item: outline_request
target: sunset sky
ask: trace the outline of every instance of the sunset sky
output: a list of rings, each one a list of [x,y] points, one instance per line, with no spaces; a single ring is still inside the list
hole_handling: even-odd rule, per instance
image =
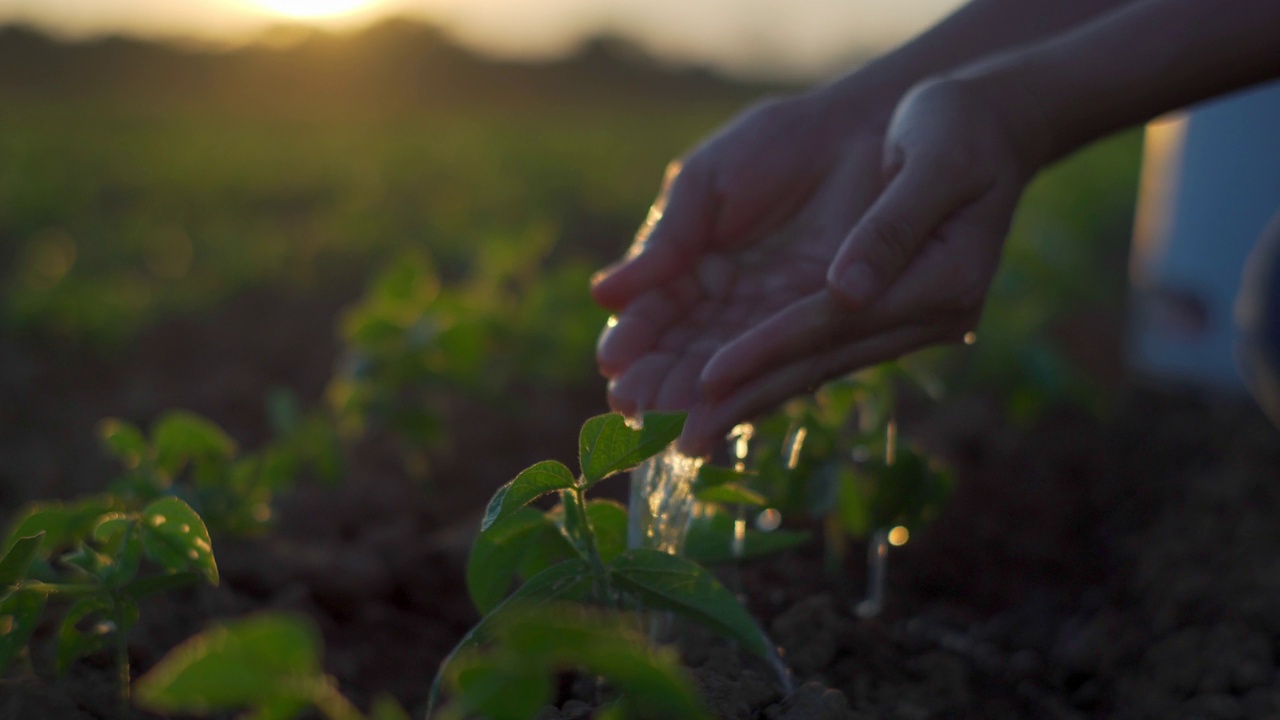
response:
[[[0,22],[29,22],[72,35],[122,31],[220,40],[242,38],[272,24],[293,19],[330,27],[353,27],[390,15],[415,16],[442,24],[472,45],[506,56],[546,55],[562,51],[585,35],[602,30],[621,31],[665,56],[747,70],[771,69],[790,74],[820,73],[839,66],[841,59],[897,43],[959,5],[961,0],[655,0],[0,0]]]

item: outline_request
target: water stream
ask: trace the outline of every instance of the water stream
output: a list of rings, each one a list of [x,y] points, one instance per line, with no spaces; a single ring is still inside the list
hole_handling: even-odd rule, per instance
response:
[[[694,496],[694,484],[703,461],[680,454],[674,444],[631,471],[628,535],[628,547],[649,548],[680,555],[692,521],[701,509]],[[790,694],[794,688],[791,674],[772,641],[766,640],[771,654],[767,660],[785,694]],[[671,629],[670,613],[662,613],[647,620],[651,639],[660,643],[669,638]],[[739,507],[732,540],[733,555],[740,556],[745,548],[746,517],[744,508]],[[739,437],[734,448],[739,468],[744,467],[749,433],[745,441]]]

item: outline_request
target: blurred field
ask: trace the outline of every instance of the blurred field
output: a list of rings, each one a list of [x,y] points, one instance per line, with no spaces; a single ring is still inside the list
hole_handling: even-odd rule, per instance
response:
[[[185,49],[115,38],[64,46],[23,28],[0,29],[0,319],[11,342],[56,342],[96,355],[125,351],[140,332],[169,317],[199,318],[248,289],[352,302],[374,274],[408,252],[424,255],[448,287],[471,282],[509,295],[491,310],[510,314],[532,288],[558,283],[554,295],[575,311],[541,324],[565,324],[550,351],[567,372],[591,376],[590,346],[603,315],[589,305],[584,284],[589,272],[621,251],[652,197],[664,165],[748,102],[777,88],[722,80],[701,71],[667,68],[619,40],[599,39],[569,59],[541,65],[504,64],[470,56],[430,28],[394,20],[354,36],[299,33],[234,50]],[[1132,133],[1093,148],[1041,177],[1024,202],[974,350],[965,360],[961,381],[998,387],[1029,412],[1046,401],[1090,394],[1091,379],[1114,372],[1138,146]]]

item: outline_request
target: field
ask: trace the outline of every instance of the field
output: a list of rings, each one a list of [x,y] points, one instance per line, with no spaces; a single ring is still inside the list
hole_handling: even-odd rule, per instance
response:
[[[0,72],[0,487],[0,515],[6,522],[27,503],[98,494],[122,477],[122,464],[101,448],[99,421],[113,416],[147,429],[172,408],[209,418],[247,455],[296,435],[301,469],[277,490],[256,532],[212,534],[222,581],[145,599],[126,654],[136,678],[208,623],[265,609],[298,611],[318,625],[325,641],[324,669],[361,709],[385,692],[420,717],[439,661],[477,619],[463,580],[468,552],[490,493],[531,463],[553,457],[571,465],[579,424],[606,409],[591,353],[605,316],[586,296],[589,273],[621,252],[645,211],[666,163],[768,88],[654,66],[606,40],[567,62],[531,68],[472,59],[429,31],[393,24],[356,39],[315,38],[292,49],[205,55],[122,41],[64,48],[10,28],[32,57],[63,57],[49,78]],[[1091,148],[1040,177],[1023,203],[974,348],[936,355],[947,396],[936,402],[908,392],[899,399],[902,432],[954,467],[956,489],[940,515],[892,559],[886,614],[864,622],[851,611],[864,586],[863,538],[841,555],[836,580],[819,541],[726,572],[780,645],[802,690],[784,699],[755,666],[727,647],[687,651],[685,661],[716,715],[735,718],[1260,717],[1279,711],[1270,551],[1279,539],[1264,520],[1280,498],[1265,481],[1277,461],[1274,431],[1251,410],[1133,386],[1120,364],[1126,255],[1141,138],[1131,132]],[[55,615],[35,629],[30,651],[0,682],[0,717],[103,718],[113,713],[111,655],[98,648],[54,674]],[[564,679],[543,719],[586,717],[594,694]]]

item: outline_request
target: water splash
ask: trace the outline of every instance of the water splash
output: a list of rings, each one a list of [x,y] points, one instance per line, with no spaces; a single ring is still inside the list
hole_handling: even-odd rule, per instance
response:
[[[874,532],[868,544],[868,590],[867,597],[855,607],[855,611],[858,616],[865,619],[878,616],[883,611],[887,573],[887,561],[889,549],[889,533],[883,530],[879,530]]]
[[[699,458],[692,458],[679,453],[673,444],[632,471],[631,476],[628,540],[628,547],[654,549],[673,554],[681,554],[695,511],[693,485],[703,461]]]

